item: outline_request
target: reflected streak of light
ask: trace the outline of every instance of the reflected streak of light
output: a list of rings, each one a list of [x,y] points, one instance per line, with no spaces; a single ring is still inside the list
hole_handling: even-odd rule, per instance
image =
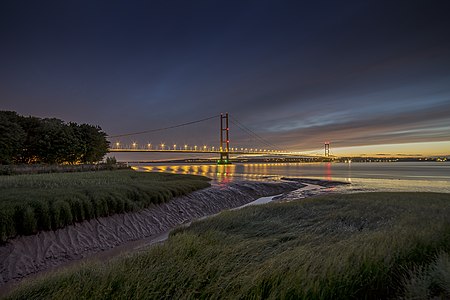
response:
[[[201,168],[202,173],[206,173],[205,174],[209,172],[209,166],[205,165],[202,165]]]
[[[190,166],[181,166],[181,168],[183,172],[182,173],[184,174],[188,174],[190,170]]]
[[[331,163],[326,163],[325,166],[325,179],[328,180],[332,180],[332,176]]]

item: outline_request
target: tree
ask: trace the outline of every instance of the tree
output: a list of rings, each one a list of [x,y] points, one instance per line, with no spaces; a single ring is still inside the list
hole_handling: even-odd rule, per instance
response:
[[[81,158],[81,162],[86,163],[90,163],[97,162],[103,159],[107,152],[109,147],[109,143],[106,138],[106,135],[99,126],[95,126],[87,124],[82,124],[77,126],[78,135],[81,136],[82,146],[83,151]]]
[[[79,141],[74,133],[72,128],[68,126],[61,120],[52,118],[54,119],[43,119],[38,130],[35,132],[38,138],[36,150],[36,155],[41,162],[51,164],[72,163],[76,162],[77,156],[77,151],[79,152]]]
[[[0,163],[7,164],[16,162],[27,163],[46,163],[51,164],[72,163],[92,163],[100,161],[108,153],[109,143],[106,138],[106,133],[103,132],[100,127],[87,124],[66,123],[59,119],[54,118],[48,119],[43,119],[31,116],[29,117],[19,116],[16,112],[0,111]]]
[[[16,123],[15,120],[18,115],[13,112],[0,112],[0,164],[8,164],[12,163],[17,160],[22,150],[23,145],[25,141],[26,135],[24,131],[19,124]]]
[[[26,133],[26,137],[22,151],[19,161],[22,163],[40,163],[40,158],[38,157],[39,149],[39,142],[41,137],[42,131],[42,120],[36,117],[28,116],[30,117],[21,117],[18,122],[19,124]]]

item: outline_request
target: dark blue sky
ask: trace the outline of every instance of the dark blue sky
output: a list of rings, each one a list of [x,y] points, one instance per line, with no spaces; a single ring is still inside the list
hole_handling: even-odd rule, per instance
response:
[[[323,141],[331,140],[334,147],[429,142],[436,152],[450,151],[450,1],[122,1],[5,1],[0,2],[0,109],[14,110],[21,114],[60,118],[69,121],[98,124],[110,135],[162,127],[207,117],[226,111],[262,136],[282,147],[299,150],[321,149]],[[218,140],[218,120],[184,129],[133,138],[139,142],[211,144]],[[247,146],[252,143],[241,130],[232,127],[232,141],[237,145]],[[383,147],[379,146],[370,151],[375,152]]]

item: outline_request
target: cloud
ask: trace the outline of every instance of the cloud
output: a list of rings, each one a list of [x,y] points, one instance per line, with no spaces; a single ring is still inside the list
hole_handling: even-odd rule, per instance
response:
[[[377,115],[370,117],[365,116],[360,119],[353,119],[346,122],[313,126],[307,128],[297,129],[275,134],[266,134],[265,137],[283,147],[288,146],[292,148],[306,150],[311,149],[320,148],[325,140],[330,140],[334,147],[341,147],[382,144],[436,141],[446,141],[450,140],[450,102],[433,106],[426,109],[398,112],[382,115]]]

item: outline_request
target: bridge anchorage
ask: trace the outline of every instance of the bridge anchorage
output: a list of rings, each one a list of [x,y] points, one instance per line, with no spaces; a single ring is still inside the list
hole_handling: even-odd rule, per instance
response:
[[[229,118],[228,113],[225,113],[225,115],[221,113],[220,118],[220,128],[221,126],[220,133],[220,158],[217,162],[217,164],[222,165],[231,164],[230,160],[229,159],[229,151],[230,153],[229,146]]]

